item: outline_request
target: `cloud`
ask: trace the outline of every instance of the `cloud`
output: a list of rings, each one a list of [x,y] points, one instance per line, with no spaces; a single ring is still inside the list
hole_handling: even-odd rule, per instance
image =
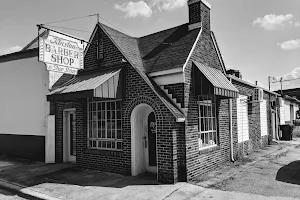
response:
[[[19,51],[23,48],[22,47],[17,45],[15,46],[13,46],[6,49],[0,51],[0,55],[4,55]]]
[[[253,21],[253,25],[258,25],[266,30],[270,31],[274,30],[281,29],[288,25],[297,26],[298,26],[299,22],[293,22],[293,15],[291,14],[282,15],[268,14],[270,15],[266,15],[262,18],[260,17]]]
[[[122,4],[122,5],[115,4],[114,7],[116,9],[122,11],[126,13],[125,17],[135,17],[139,16],[144,17],[150,17],[152,14],[152,10],[149,6],[148,4],[143,1],[135,2],[130,1],[130,2]]]
[[[300,22],[298,21],[294,23],[295,28],[296,27],[300,27]]]
[[[187,1],[185,0],[152,0],[151,5],[152,6],[156,6],[160,11],[162,10],[171,11],[178,8],[185,6]]]
[[[185,6],[187,1],[185,0],[152,0],[148,3],[144,2],[146,1],[140,0],[142,1],[134,2],[130,1],[121,5],[117,4],[114,5],[114,8],[118,10],[122,11],[126,13],[125,17],[139,17],[137,16],[145,17],[149,17],[152,15],[153,11],[157,9],[160,11],[171,11],[181,7]]]
[[[299,49],[300,47],[300,39],[294,39],[296,40],[291,40],[281,43],[277,43],[278,46],[280,46],[282,50],[292,50]]]

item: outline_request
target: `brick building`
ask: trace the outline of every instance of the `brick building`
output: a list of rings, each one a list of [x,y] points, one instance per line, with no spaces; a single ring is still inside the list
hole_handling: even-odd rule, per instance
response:
[[[238,84],[231,83],[226,75],[226,70],[214,35],[210,28],[210,11],[211,7],[205,0],[188,0],[189,22],[179,26],[139,38],[129,36],[100,23],[96,25],[85,52],[84,69],[79,71],[77,75],[62,85],[53,90],[46,96],[53,106],[52,112],[55,116],[55,162],[63,162],[72,161],[82,167],[136,176],[147,171],[157,174],[157,181],[167,183],[174,183],[178,181],[189,181],[216,168],[219,164],[236,159],[238,150],[237,113],[235,108],[236,99],[240,93],[245,94],[248,89],[248,85],[243,93]],[[249,126],[251,142],[249,145],[252,149],[256,148],[257,142],[267,143],[267,136],[261,137],[255,114],[250,115]],[[254,112],[259,112],[259,107],[253,107]]]
[[[236,158],[242,157],[249,154],[254,151],[258,150],[262,147],[267,145],[271,140],[279,138],[275,136],[278,134],[279,117],[280,113],[279,106],[280,105],[276,106],[276,102],[278,102],[280,95],[276,93],[243,80],[239,77],[230,74],[228,77],[231,81],[234,86],[239,90],[239,97],[233,100],[233,128],[235,139],[235,144],[237,144],[235,155]]]

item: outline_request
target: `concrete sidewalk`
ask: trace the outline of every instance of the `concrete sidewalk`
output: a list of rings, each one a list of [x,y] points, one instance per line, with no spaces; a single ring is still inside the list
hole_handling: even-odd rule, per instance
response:
[[[155,177],[147,174],[142,176],[134,177],[91,170],[80,169],[71,164],[48,164],[18,160],[0,157],[0,187],[15,191],[20,196],[30,199],[42,199],[63,200],[68,199],[72,200],[97,199],[173,199],[251,199],[291,199],[293,198],[273,197],[236,192],[231,192],[212,189],[206,187],[230,177],[235,176],[234,171],[230,171],[222,176],[213,177],[212,175],[208,176],[206,180],[198,180],[195,185],[187,183],[179,183],[172,185],[167,185],[161,184],[155,181]],[[291,148],[295,148],[299,141],[294,144],[290,142],[280,142],[280,144],[270,146],[249,156],[250,162],[240,163],[239,170],[245,170],[254,163],[262,160],[266,158],[275,157],[283,154]],[[228,164],[229,167],[233,164]]]

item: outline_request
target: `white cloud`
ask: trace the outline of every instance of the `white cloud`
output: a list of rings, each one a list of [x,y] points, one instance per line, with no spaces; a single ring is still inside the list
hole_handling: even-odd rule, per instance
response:
[[[163,10],[169,11],[185,6],[187,1],[185,0],[152,0],[151,6],[156,6],[160,11]]]
[[[115,4],[114,7],[116,9],[122,11],[126,13],[125,17],[135,17],[139,16],[146,17],[150,17],[152,14],[152,10],[148,4],[143,1],[135,2],[130,1],[130,2],[122,4],[122,5]]]
[[[144,2],[146,1],[140,0],[142,1],[134,2],[130,1],[121,5],[115,4],[114,7],[116,9],[122,11],[126,13],[125,17],[136,17],[140,16],[145,17],[150,17],[155,9],[157,9],[160,11],[171,11],[178,8],[185,6],[187,1],[185,0],[149,0],[149,3]]]
[[[298,21],[294,23],[295,28],[296,27],[300,27],[300,22]]]
[[[0,55],[10,54],[11,53],[19,51],[23,48],[17,45],[15,46],[13,46],[6,49],[0,51]]]
[[[300,39],[294,39],[296,40],[291,40],[281,43],[276,44],[282,48],[280,49],[287,50],[292,50],[299,49],[300,47]]]
[[[260,17],[253,21],[253,25],[257,25],[256,24],[268,31],[275,30],[282,28],[289,24],[296,26],[297,25],[293,23],[293,15],[291,14],[281,15],[269,14],[271,15],[266,15],[262,18],[260,18]]]

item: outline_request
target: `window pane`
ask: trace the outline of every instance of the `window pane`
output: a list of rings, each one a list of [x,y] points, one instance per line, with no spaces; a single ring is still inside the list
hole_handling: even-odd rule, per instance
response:
[[[107,110],[111,110],[111,103],[109,102],[107,102],[107,109],[106,107]]]
[[[121,101],[117,101],[116,104],[116,108],[117,110],[121,109]]]
[[[93,103],[93,107],[92,105],[93,109],[91,110],[96,111],[96,103]]]
[[[105,104],[105,102],[102,102],[101,109],[103,111],[106,109]]]
[[[94,141],[92,141],[93,145],[92,147],[97,147],[96,141],[92,140]]]
[[[116,118],[114,109],[112,112],[111,110],[111,119],[115,119]]]
[[[111,148],[111,141],[107,141],[107,148]]]
[[[92,142],[93,141],[89,140],[89,145],[87,146],[92,147]]]
[[[202,117],[200,121],[201,121],[201,131],[205,131],[204,128],[204,119]]]
[[[102,112],[100,112],[102,111],[98,112],[98,120],[101,120],[102,118]]]
[[[107,113],[107,119],[111,119],[111,112],[109,110]]]
[[[117,129],[121,129],[122,128],[121,124],[122,125],[121,121],[122,122],[121,120],[117,120]]]
[[[115,149],[115,142],[112,142],[112,149]]]
[[[102,148],[106,148],[106,141],[102,141]]]
[[[102,110],[101,105],[101,103],[98,103],[98,111],[101,111]]]
[[[93,132],[93,136],[91,137],[96,138],[97,136],[97,122],[93,121],[93,124],[92,128]]]
[[[101,148],[102,146],[102,145],[101,141],[98,141],[98,148]]]
[[[117,119],[121,119],[121,111],[119,109],[117,112]]]
[[[97,112],[93,112],[92,115],[92,116],[91,120],[96,121],[97,119]]]
[[[102,131],[102,138],[106,138],[106,133],[104,128]]]
[[[117,149],[122,149],[122,142],[117,142]]]
[[[116,104],[115,106],[116,102],[111,102],[111,110],[115,110],[116,108]]]
[[[122,139],[122,135],[121,130],[117,130],[117,139]]]
[[[107,138],[112,138],[112,134],[111,130],[107,130]]]

